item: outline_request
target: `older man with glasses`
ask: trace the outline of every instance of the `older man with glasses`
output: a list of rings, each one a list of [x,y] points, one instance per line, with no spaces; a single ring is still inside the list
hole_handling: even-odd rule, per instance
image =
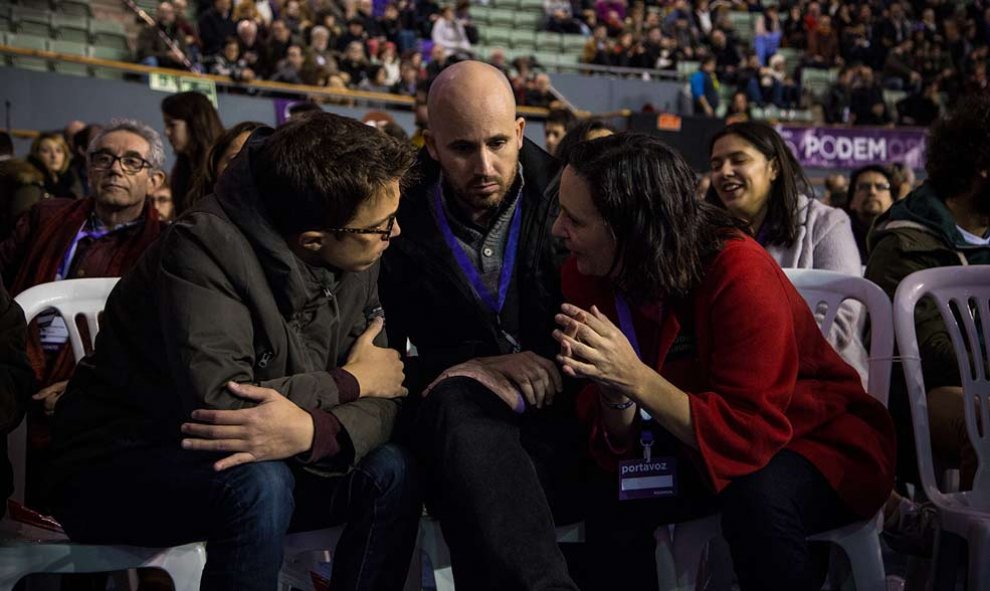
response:
[[[12,235],[0,245],[0,274],[14,296],[38,284],[70,278],[119,276],[131,268],[145,250],[158,236],[162,227],[155,209],[147,204],[146,197],[163,183],[164,149],[159,135],[145,124],[131,120],[118,120],[95,136],[90,145],[87,171],[91,197],[83,199],[43,199],[20,218]],[[29,331],[28,352],[40,389],[34,396],[29,418],[32,447],[29,451],[27,503],[40,509],[45,508],[41,487],[49,438],[48,418],[62,393],[77,361],[73,357],[64,320],[52,309],[38,316]]]

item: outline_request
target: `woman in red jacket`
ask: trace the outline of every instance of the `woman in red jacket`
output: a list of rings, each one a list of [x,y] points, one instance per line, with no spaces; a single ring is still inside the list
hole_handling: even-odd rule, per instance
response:
[[[570,156],[561,181],[560,212],[553,231],[573,253],[563,271],[564,304],[554,335],[562,346],[558,360],[566,374],[591,380],[579,397],[579,411],[590,432],[590,453],[608,485],[597,488],[587,527],[588,540],[603,558],[598,566],[613,589],[656,589],[652,531],[656,526],[719,511],[742,591],[820,589],[825,564],[805,540],[806,536],[873,515],[884,504],[893,484],[894,437],[887,409],[864,392],[857,373],[841,359],[823,337],[807,305],[766,251],[723,211],[694,199],[694,175],[686,163],[660,140],[639,134],[623,134],[580,144]]]

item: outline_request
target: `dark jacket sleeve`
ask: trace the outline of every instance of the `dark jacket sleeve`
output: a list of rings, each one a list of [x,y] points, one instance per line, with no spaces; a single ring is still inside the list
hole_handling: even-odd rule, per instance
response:
[[[200,244],[198,236],[184,226],[176,226],[169,232],[157,288],[166,353],[181,392],[192,399],[184,401],[191,408],[204,406],[223,409],[238,409],[252,404],[230,394],[225,385],[229,382],[255,383],[254,320],[249,306],[230,280],[230,276],[245,276],[232,267],[243,264],[235,252],[211,252]],[[328,410],[340,404],[337,385],[328,371],[314,371],[263,381],[259,385],[277,390],[302,408]],[[237,246],[228,240],[228,246],[236,250]],[[257,286],[266,290],[267,284]]]
[[[254,404],[232,395],[226,388],[227,382],[253,383],[278,391],[314,416],[314,426],[323,431],[313,446],[327,451],[322,455],[334,455],[338,449],[353,450],[353,462],[388,439],[399,406],[394,401],[375,398],[353,399],[353,395],[342,394],[339,384],[346,382],[346,376],[335,376],[329,371],[313,371],[260,381],[255,380],[254,321],[249,304],[243,298],[244,288],[236,289],[230,278],[252,276],[246,271],[235,268],[246,258],[239,255],[242,245],[234,240],[214,241],[209,249],[200,244],[199,236],[219,234],[215,229],[193,231],[188,225],[177,225],[169,232],[157,288],[166,353],[180,391],[189,398],[184,402],[189,408],[207,407],[225,409],[245,408]],[[368,305],[378,306],[375,278],[369,274]],[[307,461],[320,461],[320,449],[314,449]],[[190,224],[211,223],[202,219],[190,218]],[[340,449],[328,442],[336,438],[340,441]],[[363,325],[353,327],[351,332],[365,329]],[[334,417],[324,417],[317,413],[332,413]],[[269,289],[266,284],[257,286],[257,290]],[[376,343],[386,344],[383,334]]]
[[[24,315],[20,307],[9,295],[4,287],[0,284],[0,435],[9,433],[20,423],[28,403],[29,396],[34,390],[34,375],[25,353],[26,343],[26,325]]]
[[[882,288],[892,300],[900,281],[915,271],[937,267],[958,264],[959,260],[947,250],[943,252],[956,259],[939,260],[935,251],[918,251],[904,247],[912,240],[906,235],[909,230],[903,230],[897,233],[891,232],[874,243],[864,276]],[[929,298],[923,298],[915,309],[915,322],[926,389],[930,390],[937,387],[961,385],[957,359],[950,337],[935,303]]]
[[[39,211],[37,207],[33,208],[20,217],[15,225],[14,232],[0,244],[0,272],[4,285],[12,285],[14,278],[18,272],[29,244],[36,224]]]

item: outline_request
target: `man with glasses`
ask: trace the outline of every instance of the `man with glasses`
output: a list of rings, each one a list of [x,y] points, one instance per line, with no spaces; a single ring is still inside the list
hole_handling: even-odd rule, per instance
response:
[[[402,589],[420,518],[420,499],[411,464],[401,449],[386,444],[403,395],[403,365],[397,352],[387,347],[377,289],[379,258],[401,229],[395,221],[400,181],[412,163],[411,149],[356,121],[323,113],[254,133],[219,181],[216,190],[171,225],[131,274],[123,278],[108,301],[96,353],[81,363],[56,413],[54,510],[71,539],[86,543],[162,546],[206,540],[208,557],[200,588],[271,591],[277,587],[285,534],[290,529],[312,530],[347,523],[334,554],[331,583],[333,589]]]
[[[861,258],[861,262],[865,265],[867,261],[866,237],[874,221],[893,205],[894,199],[892,191],[891,174],[887,168],[879,165],[869,165],[853,171],[848,189],[847,207],[851,218],[853,232]]]
[[[0,245],[0,273],[14,296],[38,284],[71,278],[120,276],[134,266],[140,256],[158,236],[162,228],[155,209],[147,204],[146,196],[164,183],[164,151],[159,135],[144,123],[119,119],[96,135],[90,144],[87,172],[91,196],[83,199],[43,199],[20,218],[13,234]],[[29,416],[30,440],[36,444],[29,452],[27,500],[29,504],[44,508],[39,489],[46,460],[49,425],[47,419],[63,392],[75,365],[64,320],[53,310],[47,310],[32,323],[28,341],[28,354],[41,389],[34,394]]]

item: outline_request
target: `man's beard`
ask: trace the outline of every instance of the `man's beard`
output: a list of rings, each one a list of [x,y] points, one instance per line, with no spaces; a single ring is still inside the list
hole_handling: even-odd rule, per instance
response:
[[[470,213],[479,214],[483,212],[493,212],[503,203],[507,194],[516,182],[518,165],[512,169],[511,176],[507,179],[502,179],[495,177],[475,177],[471,179],[469,187],[492,182],[497,183],[499,187],[497,191],[491,194],[481,195],[459,188],[453,188],[455,198],[458,203]]]

